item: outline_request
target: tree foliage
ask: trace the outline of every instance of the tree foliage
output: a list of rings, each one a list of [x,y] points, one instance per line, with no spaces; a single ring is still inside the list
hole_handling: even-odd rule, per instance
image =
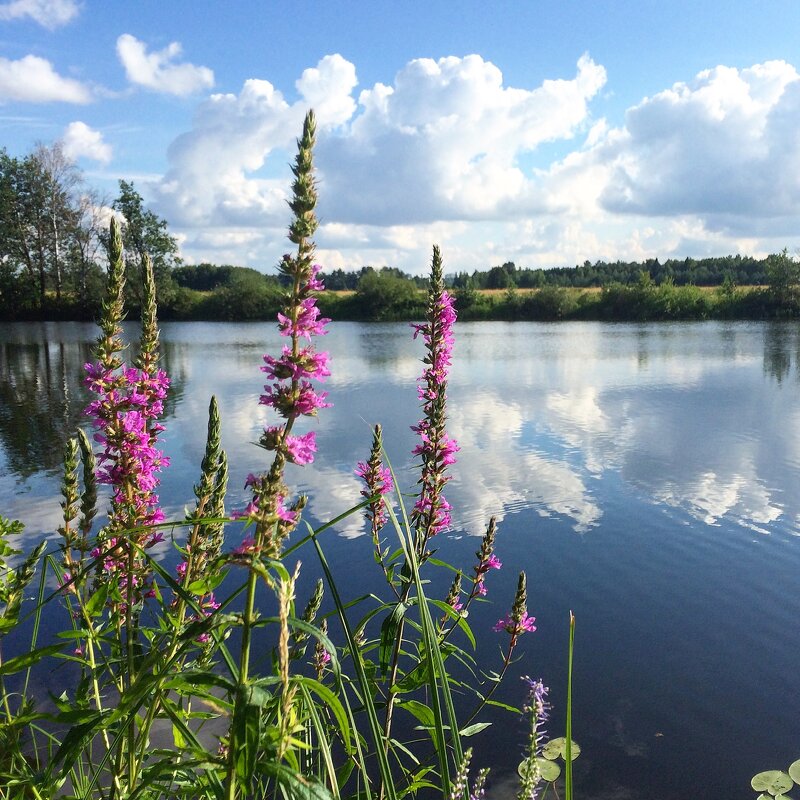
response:
[[[0,258],[3,266],[0,281],[0,309],[23,312],[27,309],[45,310],[49,305],[61,306],[66,295],[87,305],[91,303],[93,290],[99,288],[99,268],[96,263],[98,240],[98,201],[87,188],[78,167],[64,153],[59,142],[50,147],[40,144],[24,158],[10,157],[6,150],[0,150]]]
[[[766,262],[766,273],[770,290],[782,306],[790,306],[796,302],[800,283],[800,262],[788,255],[788,251],[785,247],[781,253],[769,255]]]
[[[171,271],[181,263],[177,241],[168,231],[167,221],[145,208],[143,199],[131,182],[119,180],[120,193],[113,203],[113,208],[123,215],[122,237],[125,254],[126,271],[129,276],[128,286],[136,287],[137,299],[144,256],[148,254],[152,262],[158,300],[159,303],[168,305],[174,299],[176,287]]]

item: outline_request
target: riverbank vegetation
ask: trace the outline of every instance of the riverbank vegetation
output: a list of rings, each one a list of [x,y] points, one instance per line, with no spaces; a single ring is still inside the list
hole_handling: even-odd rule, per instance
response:
[[[145,252],[151,257],[162,320],[271,320],[285,302],[286,279],[275,264],[263,264],[264,271],[230,265],[182,264],[176,239],[169,232],[166,221],[147,209],[133,183],[121,180],[116,199],[103,198],[86,185],[82,175],[57,144],[51,147],[40,145],[25,158],[13,158],[0,149],[0,320],[97,320],[100,314],[106,265],[108,215],[114,212],[120,220],[127,270],[138,276]],[[604,320],[615,321],[790,318],[800,316],[800,263],[785,251],[762,259],[740,256],[659,261],[594,263],[548,269],[520,267],[511,262],[471,272],[457,271],[445,276],[445,285],[452,291],[462,320]],[[361,266],[352,270],[334,269],[323,273],[328,290],[319,300],[324,313],[336,320],[382,321],[422,319],[425,306],[425,280],[392,267]],[[138,278],[129,281],[125,297],[130,316],[138,316],[142,301]]]

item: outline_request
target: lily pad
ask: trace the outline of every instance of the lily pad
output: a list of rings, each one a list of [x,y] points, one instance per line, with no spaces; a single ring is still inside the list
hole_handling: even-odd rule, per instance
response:
[[[789,776],[797,783],[800,784],[800,758],[789,766],[788,771]]]
[[[560,757],[566,761],[566,739],[562,737],[551,740],[544,745],[542,749],[542,756],[546,759],[553,761]],[[571,760],[575,760],[580,755],[580,747],[576,742],[572,741],[571,750]]]
[[[552,761],[537,757],[536,761],[542,780],[549,782],[553,782],[557,780],[561,773],[561,767]],[[518,766],[518,773],[522,778],[527,761],[522,761]]]
[[[776,770],[772,770],[759,773],[752,778],[751,783],[752,788],[757,791],[767,792],[770,795],[774,796],[782,794],[791,789],[794,783],[791,777],[786,773]]]

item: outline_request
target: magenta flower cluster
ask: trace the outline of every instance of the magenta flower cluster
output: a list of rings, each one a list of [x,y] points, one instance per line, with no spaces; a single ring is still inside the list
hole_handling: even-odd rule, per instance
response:
[[[134,368],[110,369],[101,363],[87,363],[85,385],[98,397],[84,409],[96,431],[93,438],[104,448],[98,457],[97,481],[112,486],[114,507],[111,521],[122,527],[151,526],[164,520],[155,491],[159,483],[158,474],[170,461],[157,446],[157,436],[165,427],[156,421],[163,413],[163,406],[170,380],[164,371],[158,370],[153,374]],[[153,532],[144,544],[153,544],[162,537]]]
[[[474,568],[473,588],[472,595],[486,596],[487,592],[487,588],[485,582],[486,575],[490,569],[502,569],[502,563],[496,555],[492,553],[485,559],[480,561]]]
[[[423,419],[411,429],[419,435],[420,441],[412,453],[421,456],[423,469],[421,491],[414,508],[416,518],[424,523],[426,536],[430,537],[448,528],[451,522],[451,506],[441,493],[443,485],[451,479],[443,473],[446,467],[455,463],[455,453],[459,451],[457,442],[446,434],[444,412],[446,384],[452,359],[454,339],[453,328],[456,318],[452,297],[443,288],[434,299],[429,319],[424,324],[414,324],[414,339],[421,333],[429,353],[425,359],[426,366],[418,382],[418,395],[423,405]]]
[[[273,383],[265,385],[259,403],[273,408],[285,419],[292,421],[300,416],[315,416],[319,409],[329,407],[326,392],[316,392],[311,380],[324,381],[330,374],[328,367],[329,355],[324,352],[317,352],[311,343],[313,337],[327,334],[325,327],[331,320],[320,316],[315,297],[307,295],[310,291],[324,291],[324,285],[318,274],[322,268],[314,263],[310,268],[307,280],[299,287],[298,294],[303,298],[288,314],[278,313],[279,330],[282,336],[291,337],[291,346],[284,346],[280,357],[265,355],[262,370]],[[270,426],[265,429],[261,442],[269,449],[282,449],[289,461],[301,465],[312,463],[317,445],[314,431],[301,435],[289,435],[285,426]],[[301,349],[297,344],[303,338],[310,343]]]
[[[504,631],[515,638],[525,632],[533,632],[536,630],[535,621],[535,617],[528,615],[527,611],[523,611],[517,621],[513,612],[498,621],[492,629],[496,632]]]

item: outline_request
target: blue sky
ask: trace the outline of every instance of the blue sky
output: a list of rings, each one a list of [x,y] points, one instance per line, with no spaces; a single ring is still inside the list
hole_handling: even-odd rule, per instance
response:
[[[562,0],[387,2],[281,2],[0,0],[0,145],[16,156],[59,139],[92,185],[113,198],[119,178],[132,179],[154,210],[167,219],[187,261],[245,264],[269,271],[286,248],[288,164],[305,108],[314,105],[320,124],[317,157],[320,191],[319,261],[329,268],[390,264],[414,273],[425,271],[432,242],[442,245],[448,271],[482,268],[513,259],[520,266],[559,266],[605,259],[679,258],[738,252],[759,255],[800,244],[800,1]]]

